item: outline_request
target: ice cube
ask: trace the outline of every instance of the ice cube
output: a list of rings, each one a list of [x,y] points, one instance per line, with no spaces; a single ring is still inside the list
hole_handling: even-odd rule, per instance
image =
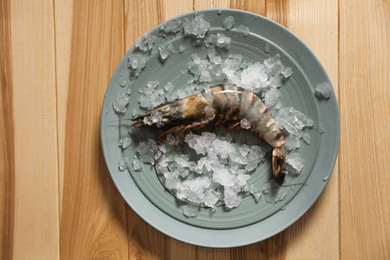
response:
[[[131,143],[131,139],[126,137],[127,138],[123,138],[119,140],[118,146],[123,148],[124,149],[128,148],[129,147]]]
[[[189,217],[187,218],[192,218],[197,217],[199,211],[199,207],[194,205],[188,204],[183,207],[183,212],[184,216]]]
[[[308,117],[306,116],[301,112],[292,108],[287,108],[283,107],[278,111],[278,115],[275,118],[275,120],[281,129],[285,129],[291,134],[297,135],[298,134],[298,130],[301,130],[306,127],[311,127],[314,125],[314,121]]]
[[[245,144],[240,147],[238,149],[242,156],[247,156],[247,155],[251,150],[251,148],[247,145]]]
[[[128,56],[128,66],[130,70],[131,74],[131,76],[137,77],[143,68],[146,66],[147,58],[144,54],[140,53],[133,53]]]
[[[153,111],[155,112],[151,112],[149,116],[145,116],[143,120],[144,124],[147,125],[155,125],[159,128],[163,126],[164,124],[163,120],[163,116],[161,112],[157,111]]]
[[[262,191],[267,202],[273,204],[284,199],[285,198],[287,194],[283,187],[279,186],[274,180],[271,180],[271,181],[267,183],[262,187]]]
[[[310,135],[307,133],[301,133],[300,137],[303,139],[306,144],[310,144]]]
[[[211,44],[215,45],[217,47],[222,48],[226,50],[228,50],[230,46],[231,38],[224,35],[225,34],[217,33],[216,35],[214,34],[211,35],[205,39],[205,45],[207,48]]]
[[[282,86],[283,85],[284,77],[281,75],[274,75],[269,78],[269,85],[273,88],[278,88]]]
[[[304,159],[300,157],[299,153],[297,152],[293,152],[289,154],[287,154],[286,158],[286,163],[292,166],[297,172],[298,173],[302,170],[304,163]]]
[[[207,206],[213,208],[215,208],[217,203],[221,197],[221,194],[218,192],[212,189],[207,189],[204,195],[204,201],[203,201],[206,207]]]
[[[229,143],[228,142],[217,139],[213,141],[211,146],[214,152],[219,155],[222,159],[226,159],[230,153],[234,152],[235,150],[234,146],[233,146]]]
[[[156,89],[160,82],[156,81],[151,81],[147,83],[147,87],[138,91],[142,94],[141,95],[139,99],[139,103],[140,107],[145,108],[149,110],[166,101],[164,94],[164,90],[162,89]]]
[[[174,90],[174,86],[173,86],[172,82],[168,82],[165,86],[164,88],[166,90],[164,91],[171,92]]]
[[[140,158],[144,161],[142,162],[154,164],[154,154],[157,149],[157,145],[155,141],[151,139],[147,139],[149,140],[145,142],[140,142],[137,148],[138,154],[139,152]]]
[[[256,202],[258,202],[260,200],[262,193],[262,192],[261,188],[256,188],[253,184],[251,185],[250,186],[249,193],[253,196]]]
[[[155,45],[156,41],[156,37],[151,35],[147,32],[141,37],[142,38],[137,39],[135,45],[136,49],[144,53],[150,53]]]
[[[239,25],[237,29],[242,33],[245,38],[247,35],[249,35],[250,31],[248,27],[244,25]]]
[[[222,63],[222,59],[218,52],[214,50],[210,50],[207,55],[210,62],[211,62],[215,64],[220,64]]]
[[[300,147],[300,142],[299,138],[293,135],[290,135],[286,137],[285,142],[286,140],[285,147],[287,151],[291,151],[296,149]]]
[[[200,59],[198,55],[194,54],[192,56],[191,54],[192,62],[191,60],[188,64],[189,71],[195,76],[200,76],[203,71],[207,69],[208,63],[208,61],[206,60]]]
[[[216,168],[218,169],[214,169],[213,180],[218,183],[224,186],[233,186],[234,183],[233,176],[226,168]]]
[[[255,64],[249,66],[241,72],[241,86],[255,93],[258,92],[263,89],[267,86],[268,76],[265,72],[264,67],[264,65],[259,63],[255,63]]]
[[[289,67],[285,67],[281,72],[285,78],[286,78],[290,77],[293,73],[292,69]]]
[[[128,168],[129,162],[128,158],[122,155],[121,159],[118,162],[118,167],[120,171],[123,171]]]
[[[331,89],[332,89],[329,83],[325,82],[324,83],[318,84],[315,89],[315,94],[317,98],[329,99],[331,95]]]
[[[115,100],[113,104],[113,108],[116,113],[119,114],[123,114],[126,112],[126,108],[130,100],[130,98],[127,94],[123,93],[121,94],[119,94],[117,98]]]
[[[225,205],[227,208],[231,208],[238,207],[240,204],[242,200],[242,199],[237,193],[235,190],[229,187],[225,187],[224,192],[224,201]]]
[[[179,174],[179,172],[177,171],[169,172],[169,171],[164,173],[165,183],[164,181],[165,186],[169,189],[176,189],[180,186],[180,182],[178,178]]]
[[[172,43],[170,43],[164,46],[159,46],[158,49],[161,61],[163,61],[163,62],[169,57],[176,52],[176,51],[173,46]]]
[[[201,136],[194,134],[191,133],[186,136],[185,140],[191,148],[195,150],[197,154],[201,154],[205,155],[208,151],[210,147],[212,142],[216,139],[216,135],[214,133],[206,132],[202,132]]]
[[[133,169],[136,171],[138,171],[142,169],[143,165],[143,161],[137,158],[136,157],[133,161]]]
[[[237,174],[237,184],[238,188],[243,189],[246,187],[247,187],[247,182],[250,178],[250,175],[246,174]]]
[[[160,32],[163,36],[167,36],[171,34],[175,34],[179,32],[181,30],[182,20],[178,19],[172,19],[174,20],[169,20],[164,23],[163,24],[160,28]]]
[[[205,70],[206,71],[203,71],[199,79],[200,82],[211,82],[213,78],[211,77],[213,76],[211,76],[209,71]]]
[[[204,19],[202,15],[196,14],[193,20],[186,18],[185,19],[182,26],[183,26],[185,36],[186,35],[192,35],[196,37],[197,38],[201,38],[202,40],[205,36],[210,27],[210,24],[206,21]]]
[[[279,58],[281,57],[277,54],[274,58],[270,58],[266,64],[265,70],[267,74],[271,76],[273,75],[277,75],[281,74],[284,69],[284,67]]]
[[[224,29],[229,30],[232,28],[233,28],[235,20],[234,17],[230,16],[226,17],[223,21],[223,24],[222,25]]]
[[[278,99],[279,98],[279,94],[277,89],[276,88],[272,88],[266,92],[264,98],[264,102],[267,107],[270,107],[274,105]]]
[[[181,154],[180,156],[176,156],[174,159],[174,160],[179,166],[183,168],[185,167],[189,168],[193,168],[195,165],[195,163],[189,160],[189,156],[185,154]]]

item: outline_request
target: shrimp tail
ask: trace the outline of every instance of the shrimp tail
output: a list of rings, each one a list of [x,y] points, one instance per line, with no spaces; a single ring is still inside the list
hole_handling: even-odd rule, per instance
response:
[[[275,178],[275,181],[279,184],[283,183],[286,173],[286,162],[285,149],[284,144],[283,146],[274,148],[272,152],[272,164],[273,174]]]

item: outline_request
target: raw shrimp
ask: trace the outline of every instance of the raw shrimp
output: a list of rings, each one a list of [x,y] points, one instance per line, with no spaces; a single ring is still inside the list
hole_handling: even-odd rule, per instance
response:
[[[149,118],[158,117],[161,119],[158,126],[165,125],[173,126],[171,128],[159,136],[159,140],[164,142],[169,135],[180,132],[176,139],[186,131],[192,131],[205,126],[215,120],[215,128],[227,122],[234,122],[226,130],[230,130],[236,127],[240,127],[241,119],[248,123],[245,128],[251,130],[261,139],[266,143],[273,148],[272,155],[272,171],[275,179],[280,185],[283,181],[286,173],[285,140],[283,133],[276,124],[275,120],[265,105],[258,96],[251,92],[240,87],[226,85],[214,87],[203,91],[197,94],[160,105],[153,109],[133,119],[133,127],[140,127],[157,124]]]

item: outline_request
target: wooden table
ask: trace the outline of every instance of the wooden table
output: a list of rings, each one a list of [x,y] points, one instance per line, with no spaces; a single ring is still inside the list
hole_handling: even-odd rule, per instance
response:
[[[19,1],[1,0],[0,5],[0,191],[0,259],[260,259],[390,259],[390,167],[389,160],[390,118],[389,114],[390,56],[390,1],[386,0],[230,0],[208,1],[204,0],[68,1]],[[288,28],[305,42],[321,61],[331,79],[338,99],[341,119],[341,141],[338,160],[329,183],[318,201],[300,220],[283,232],[265,241],[248,246],[230,249],[212,249],[193,246],[171,239],[148,225],[129,208],[112,183],[103,158],[99,134],[99,124],[102,101],[111,75],[126,52],[142,34],[168,19],[184,13],[205,8],[232,8],[250,11],[267,17]]]

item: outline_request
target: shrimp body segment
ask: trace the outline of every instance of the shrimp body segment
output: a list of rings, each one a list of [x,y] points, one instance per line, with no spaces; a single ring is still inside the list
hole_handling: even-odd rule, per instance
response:
[[[182,99],[178,99],[161,105],[152,110],[133,119],[133,127],[141,127],[146,126],[143,119],[157,112],[161,115],[161,120],[163,124],[172,126],[171,128],[158,137],[161,141],[165,141],[168,135],[181,131],[179,135],[187,131],[192,131],[206,125],[215,120],[218,127],[228,121],[233,123],[231,128],[240,124],[241,120],[246,119],[249,123],[248,128],[267,144],[273,148],[272,155],[272,167],[275,180],[280,184],[283,182],[286,173],[285,140],[283,133],[276,124],[275,120],[265,105],[258,96],[251,92],[240,87],[226,85],[214,87],[203,91],[199,93]]]

